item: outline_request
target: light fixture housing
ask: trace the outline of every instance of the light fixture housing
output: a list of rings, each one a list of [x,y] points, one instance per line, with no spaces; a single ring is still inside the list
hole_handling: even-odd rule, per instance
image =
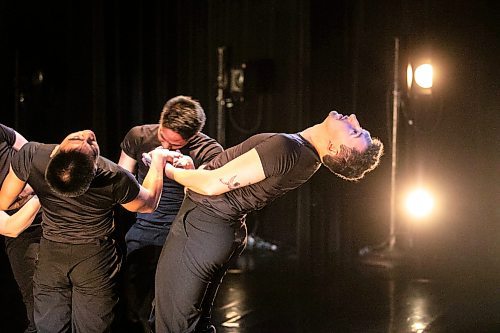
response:
[[[422,95],[431,95],[434,81],[434,70],[432,64],[428,60],[426,61],[413,64],[409,63],[407,66],[406,77],[408,92],[409,96]]]

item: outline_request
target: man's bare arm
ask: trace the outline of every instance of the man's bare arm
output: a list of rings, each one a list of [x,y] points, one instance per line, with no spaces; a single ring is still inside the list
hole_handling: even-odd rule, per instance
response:
[[[15,201],[25,186],[25,182],[21,180],[16,176],[11,167],[9,172],[6,177],[1,187],[0,194],[0,210],[4,210],[11,209],[10,207]]]
[[[122,150],[118,164],[119,165],[133,174],[135,173],[137,164],[137,161],[133,158],[129,156]]]
[[[13,215],[9,215],[1,210],[0,213],[0,234],[10,237],[16,237],[23,231],[30,226],[34,219],[41,206],[37,196],[33,196],[30,200],[15,213]]]
[[[164,167],[168,158],[171,158],[167,149],[156,149],[151,153],[152,157],[151,165],[141,187],[138,196],[130,202],[122,205],[125,209],[134,212],[150,213],[156,210],[161,195],[163,184],[163,177]]]
[[[253,149],[229,162],[220,168],[212,170],[199,169],[195,170],[187,170],[176,168],[170,164],[166,164],[165,171],[167,176],[190,189],[198,193],[206,195],[215,195],[222,194],[235,189],[241,187],[256,183],[266,178],[260,158],[256,150]]]

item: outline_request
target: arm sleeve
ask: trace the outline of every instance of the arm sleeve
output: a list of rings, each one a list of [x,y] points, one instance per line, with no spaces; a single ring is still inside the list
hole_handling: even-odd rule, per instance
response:
[[[295,141],[282,134],[277,134],[262,142],[255,147],[260,158],[263,168],[266,177],[285,174],[294,166],[300,154],[299,144]]]
[[[196,168],[206,164],[221,153],[223,150],[222,146],[216,141],[212,139],[211,139],[197,152],[196,156],[192,157]]]
[[[38,143],[29,142],[23,146],[12,158],[11,162],[11,166],[16,176],[21,180],[26,182],[30,174],[33,156],[35,152],[39,145]]]
[[[5,142],[10,146],[14,146],[16,138],[16,133],[13,129],[2,124],[0,124],[0,142]]]
[[[129,131],[124,138],[120,145],[121,148],[123,152],[124,152],[130,157],[137,160],[138,152],[137,153],[137,148],[141,146],[142,135],[140,135],[140,126],[136,126],[129,130]]]
[[[132,174],[123,168],[119,167],[117,174],[119,180],[116,184],[114,194],[116,202],[120,204],[125,204],[133,200],[138,196],[140,189],[140,185]]]

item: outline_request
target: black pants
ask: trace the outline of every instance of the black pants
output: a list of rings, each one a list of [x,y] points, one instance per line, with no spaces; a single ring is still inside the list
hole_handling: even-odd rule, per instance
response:
[[[246,227],[244,221],[236,221],[224,220],[206,214],[199,209],[193,202],[186,198],[174,222],[161,253],[156,272],[155,289],[155,323],[156,333],[182,333],[195,331],[197,324],[210,314],[211,308],[221,281],[232,261],[240,255],[246,243]]]
[[[118,301],[118,297],[116,292],[117,278],[121,263],[121,259],[114,241],[112,239],[100,240],[87,244],[70,244],[51,241],[42,237],[40,244],[39,258],[34,277],[34,317],[38,333],[60,333],[65,332],[98,333],[109,332],[114,316],[115,307]]]
[[[126,325],[120,329],[129,333],[135,333],[150,332],[150,326],[149,320],[151,312],[154,295],[154,286],[156,267],[165,240],[170,230],[171,223],[155,223],[141,220],[137,220],[129,229],[125,236],[125,240],[127,249],[127,255],[123,271],[123,277],[122,296],[125,318],[120,320],[120,325]]]
[[[123,327],[128,333],[145,332],[149,332],[149,318],[151,313],[154,296],[154,286],[156,267],[162,247],[150,245],[144,247],[129,254],[126,261],[123,272],[123,298],[125,317],[120,325],[128,325],[128,327]]]
[[[20,290],[26,310],[26,314],[28,322],[25,332],[27,333],[36,332],[33,315],[33,276],[38,255],[39,245],[42,232],[41,224],[31,226],[24,231],[16,238],[5,237],[5,246],[7,255],[12,269],[13,275]]]

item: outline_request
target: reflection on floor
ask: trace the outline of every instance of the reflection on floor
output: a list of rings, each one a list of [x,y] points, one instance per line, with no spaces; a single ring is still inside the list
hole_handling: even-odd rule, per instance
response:
[[[232,270],[226,275],[215,304],[214,317],[218,333],[291,333],[308,332],[397,333],[414,332],[447,333],[467,332],[500,333],[500,291],[498,279],[478,276],[451,276],[445,272],[435,270],[431,272],[405,268],[387,270],[378,266],[360,264],[350,269],[336,272],[327,277],[311,278],[310,274],[304,274],[298,270],[294,256],[271,251],[253,250],[246,251]]]
[[[376,264],[354,264],[349,268],[340,269],[334,268],[330,274],[321,274],[325,267],[318,267],[312,271],[304,272],[298,268],[296,256],[281,250],[255,249],[246,250],[225,277],[215,303],[213,317],[218,333],[404,333],[416,332],[431,333],[500,333],[500,274],[498,266],[486,267],[482,264],[465,268],[449,269],[443,261],[431,267],[421,264],[428,262],[426,257],[412,269],[407,266],[389,270]],[[2,286],[0,298],[0,333],[21,333],[23,325],[22,306],[19,293],[13,284],[6,259],[0,256],[0,282]]]

